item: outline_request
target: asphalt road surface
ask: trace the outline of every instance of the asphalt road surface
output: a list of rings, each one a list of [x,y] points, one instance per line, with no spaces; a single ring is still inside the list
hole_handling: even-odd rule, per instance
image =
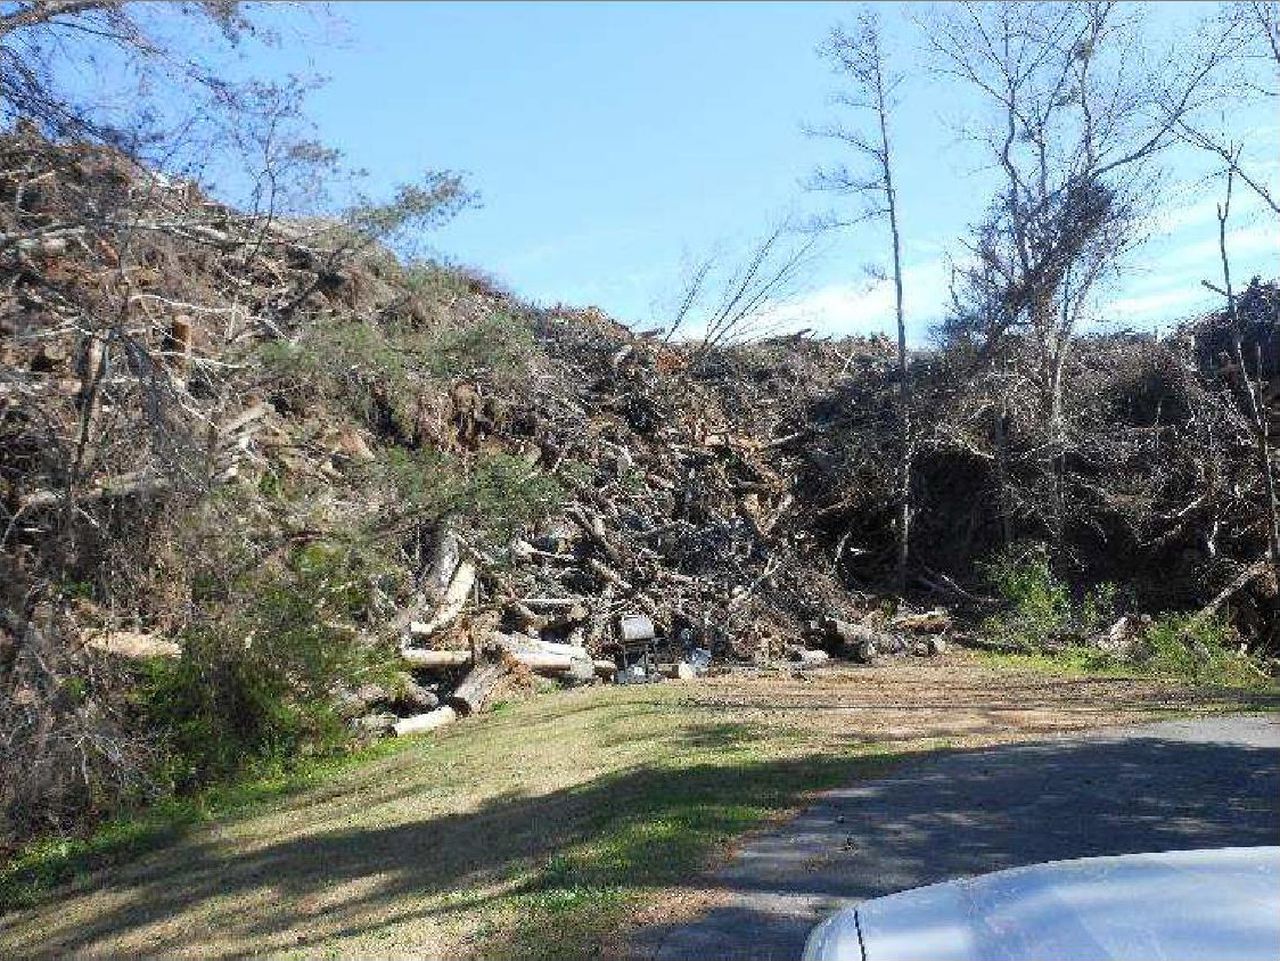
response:
[[[1250,715],[1162,722],[1040,742],[942,754],[900,766],[889,775],[825,794],[794,820],[747,843],[713,879],[729,896],[692,923],[647,929],[636,944],[639,955],[661,961],[790,961],[799,957],[810,927],[832,911],[867,899],[926,884],[1048,860],[1208,847],[1280,844],[1280,716]]]

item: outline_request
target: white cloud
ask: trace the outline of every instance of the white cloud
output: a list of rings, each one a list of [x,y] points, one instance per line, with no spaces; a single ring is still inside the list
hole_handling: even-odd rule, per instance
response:
[[[894,286],[890,278],[862,283],[837,283],[829,284],[776,306],[761,320],[765,325],[781,330],[813,329],[818,333],[838,336],[893,332],[896,328]],[[918,332],[940,317],[948,298],[946,261],[939,258],[908,267],[904,271],[905,310],[909,328]]]
[[[1112,301],[1103,308],[1103,316],[1109,321],[1124,325],[1127,321],[1137,318],[1148,319],[1155,315],[1162,319],[1169,317],[1185,315],[1190,307],[1204,305],[1208,291],[1183,283],[1177,287],[1143,295],[1124,297]]]
[[[1280,253],[1280,224],[1272,222],[1229,230],[1226,239],[1227,252],[1233,259],[1254,254],[1266,252]],[[1162,259],[1167,262],[1203,261],[1211,265],[1217,265],[1219,254],[1219,240],[1215,237],[1177,247]]]

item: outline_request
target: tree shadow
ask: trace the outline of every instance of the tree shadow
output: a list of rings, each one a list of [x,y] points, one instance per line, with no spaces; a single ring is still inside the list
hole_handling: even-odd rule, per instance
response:
[[[728,891],[727,899],[691,924],[658,926],[643,932],[635,943],[638,956],[654,958],[798,959],[809,929],[826,914],[859,901],[931,883],[1044,861],[1153,851],[1280,844],[1280,748],[1247,743],[1204,743],[1176,737],[1087,738],[952,752],[897,767],[883,778],[830,792],[789,824],[756,839],[710,880]]]
[[[335,823],[334,810],[296,804],[266,838],[237,834],[237,824],[218,826],[126,867],[101,873],[80,886],[96,893],[78,901],[59,891],[43,907],[6,918],[0,941],[22,957],[195,954],[212,959],[296,949],[305,933],[314,948],[335,937],[374,933],[407,921],[440,922],[491,900],[588,889],[727,886],[737,898],[689,927],[650,930],[637,944],[658,957],[696,957],[731,955],[746,943],[753,957],[795,957],[816,911],[945,878],[1056,858],[1165,849],[1275,843],[1280,832],[1280,750],[1149,737],[1111,741],[1091,739],[958,751],[900,765],[817,755],[762,762],[634,767],[540,796],[508,791],[464,812],[404,819],[404,808],[422,784],[361,781],[359,797],[342,800],[335,819],[375,820],[367,814],[383,805],[389,824],[314,830],[315,819]],[[784,809],[798,787],[847,785],[819,798],[791,824],[755,838],[735,861],[710,878],[702,870],[709,851],[769,813]],[[751,730],[713,724],[688,732],[691,743],[731,749],[750,741]]]
[[[306,824],[335,818],[306,795],[277,806],[274,815],[285,815],[279,839],[261,845],[236,843],[237,824],[215,826],[130,864],[92,874],[73,888],[94,893],[64,915],[57,904],[75,900],[73,891],[57,890],[33,910],[16,912],[0,922],[0,943],[26,957],[196,953],[204,959],[294,949],[305,931],[310,943],[371,932],[402,921],[437,918],[483,905],[494,894],[534,897],[561,889],[679,884],[701,873],[708,848],[789,802],[799,785],[846,783],[866,765],[848,757],[811,756],[780,762],[704,764],[692,767],[643,766],[613,772],[581,785],[533,797],[513,790],[490,798],[473,810],[382,826],[310,831]],[[733,749],[751,741],[752,733],[728,724],[684,731],[672,745]],[[397,810],[423,785],[390,782],[371,786],[367,778],[360,783],[360,808]],[[336,799],[326,790],[330,802],[350,807],[352,798]]]

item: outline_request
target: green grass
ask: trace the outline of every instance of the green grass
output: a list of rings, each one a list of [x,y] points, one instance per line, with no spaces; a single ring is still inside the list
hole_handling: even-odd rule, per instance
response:
[[[1052,653],[1041,650],[1022,652],[981,651],[978,656],[982,662],[994,667],[1032,670],[1067,677],[1097,677],[1147,679],[1162,679],[1191,683],[1208,688],[1221,688],[1262,693],[1280,693],[1280,680],[1259,675],[1247,660],[1234,654],[1216,652],[1205,662],[1161,652],[1145,660],[1123,660],[1090,646],[1074,645]]]
[[[1101,676],[1121,678],[1143,676],[1133,665],[1123,663],[1094,648],[1082,646],[1072,646],[1055,653],[1039,650],[1021,652],[982,650],[978,652],[979,659],[990,666],[1015,669],[1022,668],[1071,677]]]
[[[306,764],[293,773],[214,790],[105,825],[88,840],[41,843],[23,853],[3,871],[2,894],[10,913],[0,931],[0,954],[56,956],[85,945],[108,954],[169,954],[181,947],[207,957],[231,957],[255,950],[286,956],[375,956],[387,952],[534,958],[596,956],[628,917],[644,906],[674,896],[735,838],[794,807],[805,793],[847,782],[926,742],[880,745],[800,724],[792,714],[760,720],[759,712],[709,711],[673,685],[631,689],[599,688],[501,704],[500,710],[426,737],[384,744],[351,759]]]
[[[352,767],[408,748],[406,741],[383,741],[357,752],[338,757],[303,759],[290,769],[245,778],[235,783],[213,785],[191,796],[167,798],[146,807],[103,822],[87,836],[44,839],[27,845],[0,867],[0,914],[36,904],[58,886],[75,882],[101,869],[131,861],[149,851],[174,843],[201,825],[247,816],[287,796],[322,783]]]
[[[911,702],[917,684],[943,684],[1020,705],[1019,675],[956,659],[944,675],[903,664],[899,690],[882,691],[883,708],[870,714],[841,706],[866,701],[865,673],[853,670],[819,675],[803,683],[787,678],[575,690],[532,699],[501,694],[495,710],[417,739],[383,743],[356,757],[307,764],[290,774],[244,782],[111,823],[87,840],[32,847],[3,872],[8,911],[0,923],[0,956],[57,957],[78,953],[112,956],[287,957],[426,956],[547,959],[606,956],[640,916],[674,921],[707,886],[703,871],[718,861],[736,838],[793,810],[807,794],[872,774],[910,752],[974,743],[974,713],[962,702],[922,714]],[[1067,683],[1062,716],[1029,723],[1020,710],[984,718],[981,737],[1042,737],[1048,722],[1079,728],[1091,710],[1099,723],[1138,719],[1144,703],[1168,717],[1170,688],[1145,681],[1107,688],[1086,705]],[[1223,692],[1207,703],[1188,696],[1186,711],[1238,709],[1259,698]],[[1036,655],[1002,663],[1058,671],[1073,661]],[[1040,699],[1043,685],[1025,671]]]

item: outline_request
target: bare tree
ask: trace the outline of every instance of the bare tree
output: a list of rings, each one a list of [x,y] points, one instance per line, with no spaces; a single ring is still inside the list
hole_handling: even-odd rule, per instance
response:
[[[993,332],[1026,334],[1035,348],[1034,375],[1042,397],[1049,507],[1044,516],[1052,539],[1060,543],[1068,514],[1068,427],[1064,414],[1064,379],[1076,335],[1091,306],[1093,293],[1138,241],[1141,207],[1154,195],[1159,173],[1153,159],[1174,141],[1178,124],[1200,105],[1198,95],[1225,55],[1217,49],[1200,49],[1184,59],[1172,77],[1144,63],[1141,29],[1134,10],[1109,2],[1070,3],[1015,2],[990,4],[968,3],[946,7],[928,27],[929,40],[941,60],[943,74],[967,83],[994,108],[990,124],[978,136],[1004,181],[970,249],[987,286],[996,288]]]
[[[1233,188],[1237,167],[1235,159],[1231,159],[1226,166],[1226,183],[1224,200],[1217,205],[1218,241],[1222,278],[1222,287],[1205,283],[1225,298],[1233,358],[1245,398],[1246,411],[1254,436],[1264,489],[1268,551],[1273,569],[1280,576],[1280,516],[1270,438],[1270,413],[1264,402],[1265,379],[1260,342],[1255,360],[1256,383],[1251,375],[1244,347],[1245,325],[1239,309],[1238,299],[1233,283],[1227,243],[1227,225],[1230,217]],[[1238,146],[1228,157],[1239,159]]]
[[[811,134],[834,139],[856,153],[866,170],[852,170],[846,165],[817,170],[810,183],[813,188],[859,197],[866,207],[852,218],[836,215],[826,219],[827,226],[845,226],[871,219],[882,219],[889,227],[897,336],[898,383],[901,442],[897,484],[898,516],[896,573],[900,590],[905,587],[910,549],[912,469],[916,439],[913,418],[913,401],[907,344],[899,210],[890,133],[890,117],[901,78],[888,72],[882,47],[879,21],[874,12],[864,9],[850,30],[837,24],[819,51],[848,86],[834,97],[836,103],[869,118],[870,132],[838,123],[809,129]]]
[[[1280,3],[1259,0],[1223,4],[1218,15],[1207,24],[1203,43],[1217,47],[1226,59],[1228,69],[1214,91],[1219,98],[1239,103],[1251,100],[1273,103],[1280,97]],[[1231,171],[1233,177],[1251,190],[1273,214],[1280,215],[1280,200],[1255,164],[1246,157],[1242,144],[1233,143],[1230,137],[1191,114],[1185,113],[1177,118],[1176,132],[1187,144],[1211,154]],[[1171,111],[1176,107],[1170,94],[1163,106]]]
[[[198,3],[147,4],[117,0],[30,0],[6,5],[0,17],[0,120],[10,123],[19,118],[34,123],[49,137],[92,140],[137,148],[158,138],[166,126],[154,92],[154,81],[162,78],[169,94],[178,93],[190,101],[200,94],[208,104],[233,94],[234,88],[218,76],[217,66],[195,54],[191,39],[207,24],[229,45],[256,31],[245,5],[234,0],[206,0]],[[74,61],[89,72],[109,61],[119,89],[109,99],[91,84],[67,85],[62,67]],[[166,119],[189,125],[195,115],[194,111]],[[180,49],[170,38],[176,24],[186,46]]]
[[[733,342],[769,333],[784,301],[793,294],[810,263],[816,243],[814,236],[798,236],[787,218],[780,220],[750,246],[740,260],[727,262],[716,253],[702,258],[690,265],[664,339],[669,341],[683,331],[701,331],[700,343],[693,355],[695,365],[712,350]]]

